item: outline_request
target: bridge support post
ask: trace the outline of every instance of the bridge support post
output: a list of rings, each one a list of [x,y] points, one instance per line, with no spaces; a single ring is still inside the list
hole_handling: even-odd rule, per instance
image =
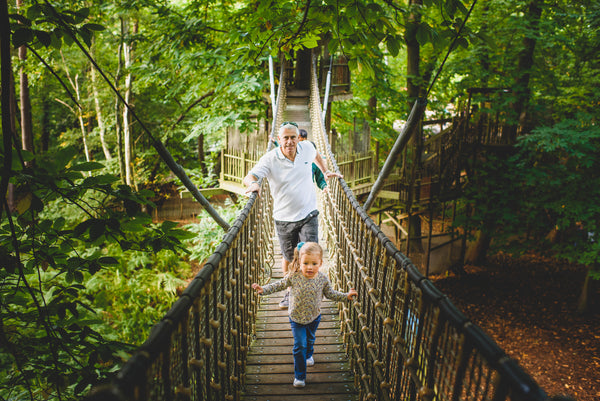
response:
[[[377,195],[383,186],[386,178],[390,175],[397,160],[400,154],[405,147],[420,122],[428,100],[419,97],[415,102],[408,119],[388,156],[370,193],[368,198],[363,207],[364,211],[368,213]]]

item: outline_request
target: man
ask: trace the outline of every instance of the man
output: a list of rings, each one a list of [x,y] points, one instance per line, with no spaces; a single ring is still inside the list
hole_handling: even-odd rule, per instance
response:
[[[279,129],[278,138],[279,147],[275,148],[263,155],[256,165],[242,181],[247,188],[246,192],[260,192],[259,179],[266,177],[269,182],[270,191],[274,201],[273,208],[273,214],[282,254],[282,271],[287,274],[288,266],[293,259],[294,249],[299,242],[318,242],[318,213],[315,187],[312,180],[312,162],[316,164],[324,174],[325,178],[342,176],[328,171],[324,161],[312,143],[305,141],[300,143],[298,125],[293,122],[284,122]],[[280,303],[282,309],[288,308],[288,292]]]

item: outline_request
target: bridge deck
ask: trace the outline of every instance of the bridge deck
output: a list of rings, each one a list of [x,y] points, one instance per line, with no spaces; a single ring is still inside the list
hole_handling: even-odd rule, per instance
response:
[[[315,365],[307,369],[306,387],[302,388],[293,387],[294,372],[292,351],[293,338],[286,310],[280,310],[278,304],[284,292],[279,292],[261,298],[256,327],[257,335],[249,350],[246,373],[246,392],[242,400],[249,401],[275,401],[282,400],[291,401],[312,400],[350,401],[357,398],[350,366],[346,357],[340,334],[340,327],[336,304],[328,300],[324,300],[322,306],[322,319],[318,329],[314,355]],[[282,278],[281,263],[281,256],[278,243],[274,243],[276,254],[272,280],[276,280]],[[326,254],[322,271],[326,271],[327,261]]]

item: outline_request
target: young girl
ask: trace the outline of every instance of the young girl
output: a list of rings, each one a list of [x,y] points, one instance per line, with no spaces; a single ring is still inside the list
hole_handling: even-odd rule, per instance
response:
[[[337,301],[351,300],[357,293],[353,288],[346,294],[333,289],[327,276],[319,271],[322,264],[323,251],[319,244],[312,242],[305,243],[301,242],[294,251],[294,257],[289,266],[287,275],[282,279],[262,287],[254,282],[252,286],[258,294],[267,295],[291,287],[289,308],[288,312],[294,340],[293,350],[295,378],[293,383],[294,387],[305,387],[306,367],[314,365],[313,354],[317,328],[321,319],[320,307],[323,296],[329,299]]]

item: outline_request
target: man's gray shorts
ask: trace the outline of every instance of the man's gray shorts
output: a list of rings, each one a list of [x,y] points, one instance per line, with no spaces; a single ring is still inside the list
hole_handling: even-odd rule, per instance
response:
[[[293,259],[294,253],[294,249],[299,242],[318,242],[318,210],[314,210],[307,215],[304,219],[295,222],[275,221],[282,254],[286,261],[291,262]]]

